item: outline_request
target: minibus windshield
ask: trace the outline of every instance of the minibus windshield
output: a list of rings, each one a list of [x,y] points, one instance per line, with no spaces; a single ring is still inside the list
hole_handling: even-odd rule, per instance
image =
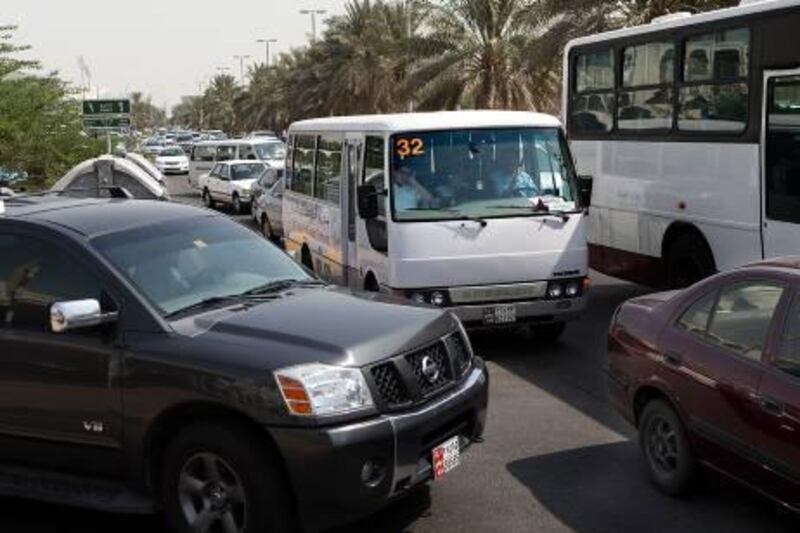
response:
[[[535,216],[551,212],[570,212],[576,209],[575,174],[566,142],[558,128],[503,128],[404,133],[393,135],[391,142],[391,202],[394,221],[409,221],[461,219],[465,217],[495,218],[514,216]]]

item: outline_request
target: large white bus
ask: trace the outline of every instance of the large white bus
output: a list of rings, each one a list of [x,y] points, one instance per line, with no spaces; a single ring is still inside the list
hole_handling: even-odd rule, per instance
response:
[[[390,293],[451,309],[468,326],[492,326],[519,322],[534,323],[543,339],[558,337],[565,321],[577,316],[585,305],[584,292],[587,269],[584,207],[580,200],[573,163],[560,123],[555,117],[525,112],[461,111],[315,119],[293,123],[289,129],[286,190],[282,207],[287,251],[319,275],[352,288]]]
[[[594,177],[589,233],[590,265],[604,273],[653,285],[683,286],[712,273],[768,257],[800,253],[800,23],[800,2],[796,0],[768,0],[701,14],[672,14],[647,25],[576,39],[565,50],[563,108],[578,171]]]

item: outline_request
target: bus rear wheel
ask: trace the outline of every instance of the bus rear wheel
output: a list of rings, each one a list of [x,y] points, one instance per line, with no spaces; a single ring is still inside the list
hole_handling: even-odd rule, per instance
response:
[[[708,245],[703,238],[692,233],[687,233],[677,238],[669,248],[665,260],[666,273],[668,286],[673,289],[684,288],[714,274],[716,270],[714,259]]]

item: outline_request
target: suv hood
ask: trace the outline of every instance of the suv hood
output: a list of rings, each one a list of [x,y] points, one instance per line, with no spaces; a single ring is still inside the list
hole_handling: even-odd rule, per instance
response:
[[[198,341],[219,343],[218,355],[227,361],[264,369],[272,369],[312,362],[358,367],[370,364],[404,351],[419,347],[458,328],[458,321],[452,314],[433,308],[410,305],[401,300],[372,293],[354,293],[342,288],[322,288],[292,289],[264,303],[236,305],[179,320],[172,324],[176,332],[194,338]]]

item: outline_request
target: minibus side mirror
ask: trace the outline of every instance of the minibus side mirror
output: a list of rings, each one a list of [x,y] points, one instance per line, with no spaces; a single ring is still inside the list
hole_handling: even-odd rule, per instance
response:
[[[361,218],[366,220],[375,219],[379,213],[379,194],[373,185],[362,185],[357,188],[357,201],[358,213]]]
[[[578,197],[581,206],[587,208],[591,205],[591,201],[593,185],[593,177],[588,175],[581,176],[578,176]]]

